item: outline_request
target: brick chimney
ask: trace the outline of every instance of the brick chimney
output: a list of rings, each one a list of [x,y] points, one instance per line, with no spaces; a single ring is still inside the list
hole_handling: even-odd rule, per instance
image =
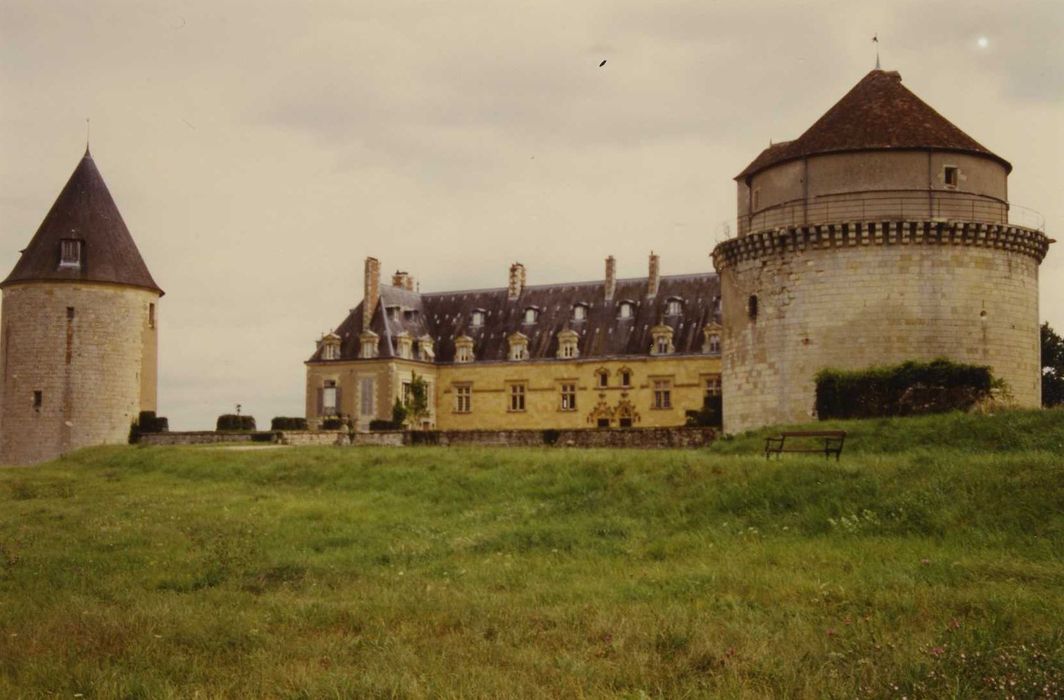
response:
[[[658,291],[660,279],[660,267],[659,256],[651,251],[649,258],[648,283],[647,292],[647,297],[655,297]]]
[[[526,280],[526,271],[524,265],[516,261],[510,268],[509,272],[508,295],[508,300],[515,300],[519,298],[525,286]]]
[[[364,274],[363,319],[363,329],[368,331],[380,297],[380,263],[376,258],[367,257],[365,261]]]
[[[614,256],[606,257],[605,274],[605,290],[604,297],[606,301],[611,301],[614,297],[616,286],[616,262]]]
[[[392,281],[392,286],[410,291],[414,291],[415,282],[413,276],[407,272],[398,270],[393,274]]]

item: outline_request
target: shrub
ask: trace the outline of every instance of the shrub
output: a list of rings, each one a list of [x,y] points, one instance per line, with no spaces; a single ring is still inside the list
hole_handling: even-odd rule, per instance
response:
[[[416,445],[439,445],[439,431],[427,430],[424,431],[414,431],[410,433],[411,444]]]
[[[402,424],[397,424],[393,421],[385,420],[378,420],[380,419],[370,421],[369,427],[371,431],[387,431],[402,430]]]
[[[943,359],[936,359],[929,363],[909,361],[899,365],[852,371],[826,369],[816,374],[816,411],[819,419],[901,416],[969,409],[977,403],[990,397],[992,388],[998,387],[1001,383],[995,382],[988,367],[956,363]]]
[[[344,421],[340,418],[334,417],[332,418],[327,418],[322,421],[321,429],[326,430],[341,430],[344,426]]]
[[[298,417],[274,417],[271,421],[271,430],[277,431],[280,430],[307,430],[307,422],[306,418]]]
[[[141,411],[138,416],[137,420],[133,421],[131,425],[128,440],[129,444],[138,444],[142,434],[168,432],[168,419],[165,417],[157,417],[154,411]]]
[[[406,421],[408,414],[407,406],[396,396],[392,411],[392,423],[401,428]]]
[[[255,417],[247,415],[225,414],[218,417],[216,425],[216,431],[254,431],[256,428]]]
[[[706,396],[701,409],[697,411],[686,411],[686,425],[696,427],[722,427],[722,398],[719,394],[714,396]]]

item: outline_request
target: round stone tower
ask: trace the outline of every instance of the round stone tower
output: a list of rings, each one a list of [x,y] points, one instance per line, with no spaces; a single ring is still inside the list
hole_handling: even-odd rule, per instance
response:
[[[722,379],[725,431],[734,432],[766,425],[808,421],[814,416],[815,374],[825,367],[852,369],[940,357],[991,367],[995,376],[1004,379],[1019,406],[1040,406],[1038,267],[1050,244],[1037,214],[1009,206],[1006,181],[1012,165],[971,138],[904,87],[899,73],[874,69],[798,139],[769,146],[738,177],[738,236],[718,244],[712,255],[723,290]]]
[[[163,292],[153,280],[88,150],[12,271],[2,283],[2,312],[0,318],[0,464],[27,464],[47,460],[82,446],[127,442],[130,426],[141,410],[156,410],[158,300]]]

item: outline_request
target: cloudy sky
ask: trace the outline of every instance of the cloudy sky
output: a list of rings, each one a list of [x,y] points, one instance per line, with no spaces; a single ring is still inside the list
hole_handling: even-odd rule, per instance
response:
[[[385,272],[411,270],[425,290],[504,286],[510,262],[524,262],[532,284],[600,278],[606,254],[616,255],[622,276],[644,275],[650,249],[661,254],[664,274],[710,270],[709,253],[724,221],[734,216],[734,176],[770,141],[796,137],[874,66],[873,33],[880,36],[883,67],[900,71],[907,86],[984,145],[1014,163],[1009,199],[1043,214],[1048,234],[1064,240],[1064,4],[1058,0],[869,2],[752,0],[464,2],[172,0],[166,3],[102,0],[0,0],[0,268],[9,271],[83,154],[86,117],[90,117],[94,156],[155,278],[168,293],[161,304],[160,409],[174,428],[205,428],[239,402],[265,425],[273,415],[303,415],[304,362],[319,335],[335,326],[360,299],[362,258],[379,257]],[[1042,266],[1042,318],[1064,330],[1064,243],[1056,245]]]

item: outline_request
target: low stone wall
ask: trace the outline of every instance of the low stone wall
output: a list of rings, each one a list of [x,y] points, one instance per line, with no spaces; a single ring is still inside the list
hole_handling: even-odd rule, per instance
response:
[[[188,432],[181,432],[145,433],[140,436],[139,444],[160,446],[167,445],[190,445],[252,442],[257,434],[249,432],[186,431]],[[271,442],[271,438],[265,438],[265,442]],[[258,440],[264,440],[261,436]]]
[[[277,431],[277,441],[283,445],[304,446],[317,445],[322,446],[351,444],[347,431],[286,431]]]
[[[260,442],[299,446],[326,446],[337,445],[398,447],[408,445],[534,447],[637,448],[690,448],[707,446],[716,439],[716,429],[697,427],[675,427],[671,428],[643,428],[613,429],[474,431],[387,431],[349,434],[343,431],[216,432],[212,431],[174,432],[146,434],[141,436],[141,443],[148,445],[193,445]]]

